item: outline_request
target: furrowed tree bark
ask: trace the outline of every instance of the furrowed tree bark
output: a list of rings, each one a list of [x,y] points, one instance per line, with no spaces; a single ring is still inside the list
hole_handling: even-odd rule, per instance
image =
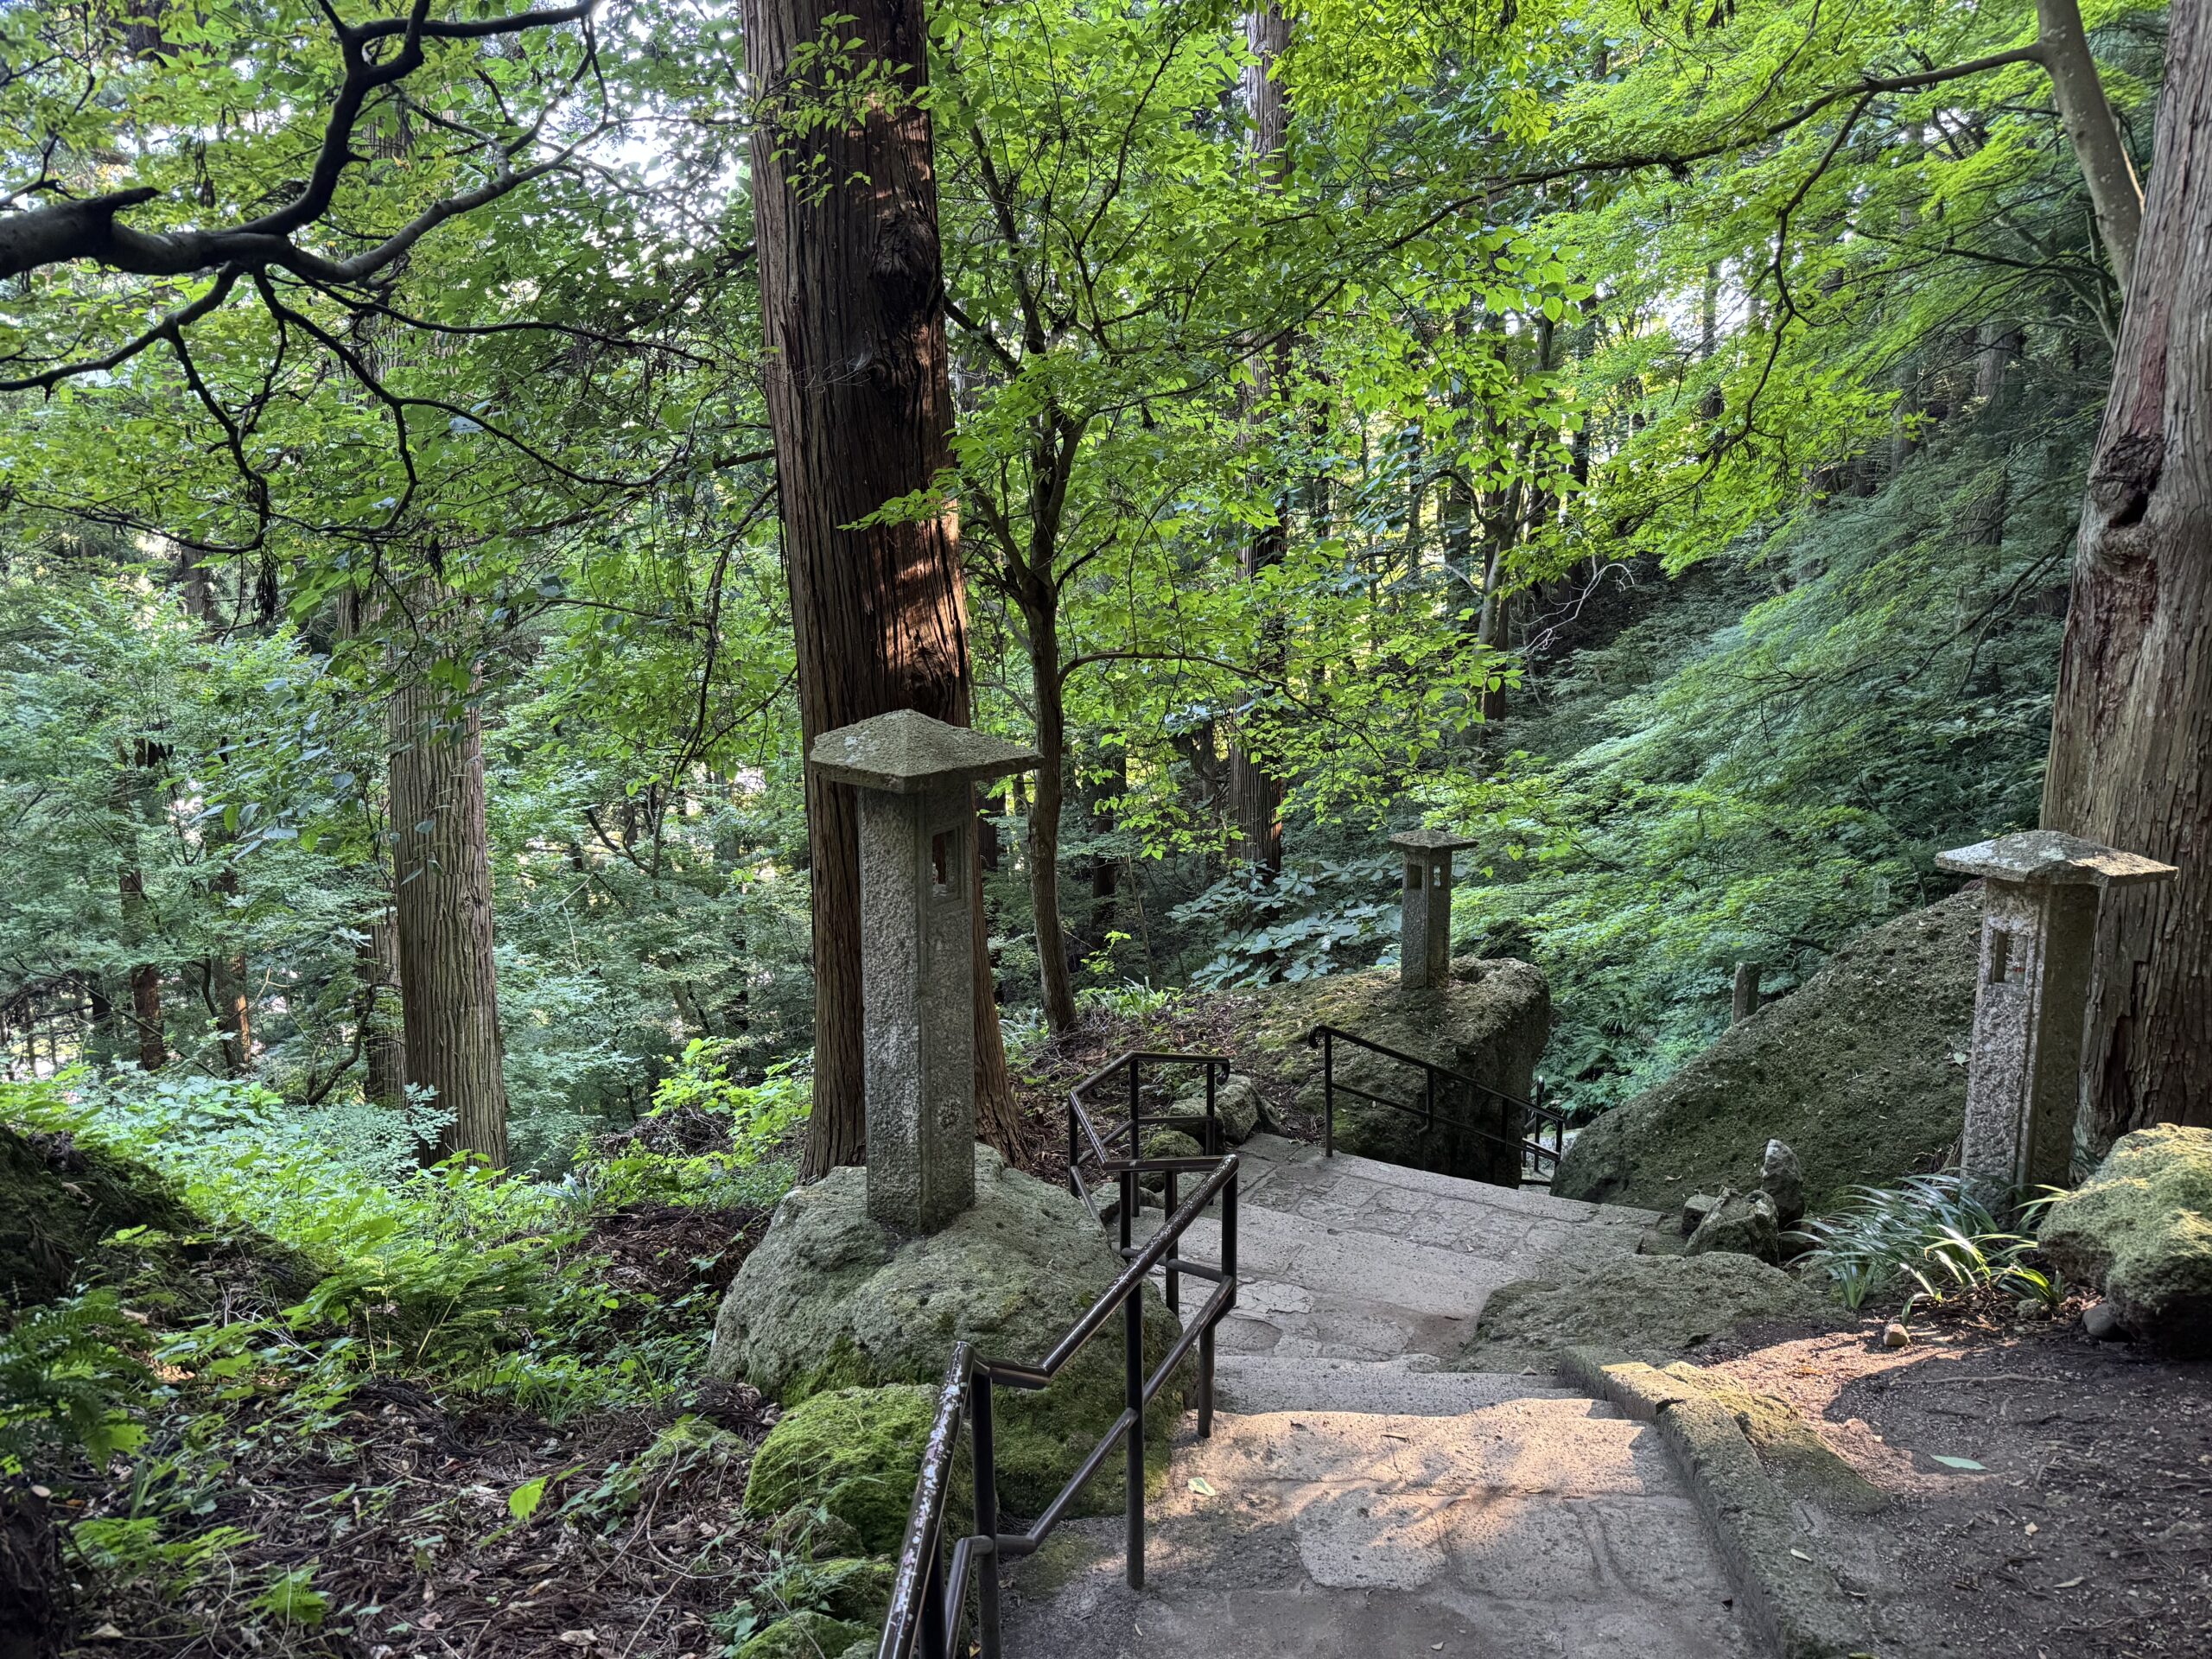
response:
[[[1271,3],[1246,16],[1247,44],[1255,60],[1243,70],[1243,90],[1251,124],[1250,148],[1263,188],[1279,189],[1287,162],[1288,111],[1277,66],[1291,39],[1288,21],[1278,6]],[[1233,853],[1269,879],[1282,868],[1281,781],[1252,757],[1240,734],[1230,749],[1228,791]],[[1288,340],[1281,340],[1252,362],[1254,380],[1245,397],[1246,420],[1255,430],[1264,424],[1269,403],[1281,394],[1289,366]],[[1283,561],[1287,550],[1287,527],[1279,502],[1272,521],[1254,531],[1243,553],[1243,575],[1251,582]],[[1281,652],[1279,634],[1262,642],[1263,666],[1279,671]]]
[[[2080,524],[2043,806],[2044,824],[2177,865],[2177,880],[2110,893],[2102,909],[2082,1062],[2083,1128],[2093,1151],[2127,1129],[2159,1121],[2212,1125],[2212,338],[2202,321],[2212,313],[2212,11],[2200,0],[2178,0],[2170,13],[2169,49],[2141,245],[2124,309],[2111,392],[2092,462]]]
[[[910,708],[954,724],[970,723],[972,691],[957,512],[945,502],[896,523],[859,524],[891,502],[931,488],[950,468],[954,409],[950,387],[931,131],[926,113],[911,100],[925,85],[926,22],[921,0],[746,0],[744,16],[748,72],[766,102],[752,144],[757,259],[762,297],[766,390],[797,647],[803,739],[881,713]],[[807,787],[816,1000],[815,1096],[803,1174],[808,1179],[864,1156],[865,1132],[855,808],[850,788],[821,784],[809,771]],[[790,73],[793,53],[817,43],[832,15],[862,62],[887,65],[895,92],[872,98],[864,115],[799,123],[785,112],[818,108],[825,93]],[[1020,1139],[983,938],[979,855],[976,874],[977,1123],[983,1139],[1008,1152]]]
[[[2143,191],[2090,51],[2077,0],[2037,0],[2038,45],[2043,63],[2051,82],[2055,103],[2084,179],[2099,232],[2122,296],[2130,293],[2145,215]]]
[[[356,971],[360,982],[361,1053],[364,1069],[363,1096],[371,1103],[396,1109],[404,1103],[406,1049],[402,1011],[396,923],[389,907],[368,926],[356,955]]]
[[[427,677],[425,663],[402,657],[388,710],[390,800],[395,869],[395,913],[408,1082],[434,1090],[436,1104],[450,1116],[436,1150],[475,1154],[497,1169],[507,1162],[507,1102],[502,1071],[503,1044],[498,1007],[480,715],[472,699],[460,704]],[[442,594],[428,580],[417,587],[419,615],[434,615]],[[414,645],[417,653],[435,652],[427,639]]]

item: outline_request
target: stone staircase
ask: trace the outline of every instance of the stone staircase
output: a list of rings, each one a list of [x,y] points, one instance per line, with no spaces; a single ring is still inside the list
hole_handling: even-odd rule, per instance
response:
[[[1491,1290],[1564,1262],[1592,1269],[1628,1253],[1658,1216],[1460,1180],[1258,1136],[1246,1146],[1239,1217],[1240,1306],[1218,1331],[1215,1433],[1201,1442],[1186,1421],[1163,1495],[1150,1506],[1146,1590],[1126,1587],[1121,1520],[1072,1521],[1008,1579],[1007,1651],[1075,1659],[1135,1659],[1139,1654],[1373,1659],[1430,1655],[1727,1659],[1759,1651],[1719,1556],[1655,1431],[1542,1376],[1452,1370]],[[1187,1242],[1192,1257],[1213,1260],[1218,1234],[1202,1220]]]

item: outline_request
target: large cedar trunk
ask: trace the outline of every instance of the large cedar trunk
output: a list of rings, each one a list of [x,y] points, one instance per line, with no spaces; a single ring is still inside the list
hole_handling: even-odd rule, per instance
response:
[[[880,713],[911,708],[954,724],[969,723],[971,686],[957,515],[949,504],[907,522],[851,528],[893,500],[929,487],[950,469],[953,405],[950,391],[931,128],[921,108],[878,98],[864,124],[779,124],[779,107],[816,104],[823,89],[791,79],[791,54],[818,41],[830,16],[863,61],[887,64],[899,87],[917,93],[925,83],[926,23],[921,0],[866,0],[832,6],[807,0],[746,0],[747,70],[766,104],[751,149],[767,388],[799,677],[803,740]],[[822,785],[809,772],[807,790],[816,995],[815,1096],[804,1173],[809,1179],[863,1157],[865,1132],[855,808],[850,788]],[[984,1140],[1010,1150],[1017,1129],[984,943],[980,878],[971,882],[976,906],[977,1122]]]
[[[506,1162],[506,1107],[494,963],[491,880],[480,715],[473,702],[460,706],[428,680],[420,661],[402,660],[389,708],[390,810],[394,839],[395,908],[408,1082],[435,1090],[435,1102],[451,1118],[439,1141],[440,1153],[470,1152],[502,1168]],[[424,614],[436,604],[426,582]]]
[[[2200,0],[2182,0],[2171,9],[2168,59],[2142,236],[2120,331],[2111,393],[2094,454],[2081,522],[2044,802],[2044,824],[2177,865],[2177,880],[2113,892],[2104,905],[2082,1064],[2084,1122],[2094,1149],[2130,1128],[2160,1121],[2212,1125],[2212,337],[2203,321],[2212,314],[2212,21]]]
[[[1246,16],[1247,42],[1255,60],[1243,72],[1243,90],[1252,124],[1251,149],[1264,186],[1278,186],[1286,161],[1289,113],[1276,67],[1289,42],[1289,24],[1281,8],[1272,3]],[[1281,873],[1283,857],[1281,780],[1250,756],[1241,740],[1230,751],[1228,791],[1233,851],[1254,869],[1269,876]],[[1254,379],[1246,397],[1246,417],[1255,428],[1265,420],[1288,374],[1288,345],[1286,340],[1274,342],[1253,365]],[[1243,573],[1249,582],[1284,560],[1287,545],[1287,529],[1279,506],[1272,521],[1255,530],[1243,554]],[[1262,666],[1279,673],[1283,661],[1279,633],[1272,632],[1262,644]]]

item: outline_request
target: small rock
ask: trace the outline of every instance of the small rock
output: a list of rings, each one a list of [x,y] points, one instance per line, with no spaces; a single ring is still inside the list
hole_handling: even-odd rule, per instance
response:
[[[2121,1324],[2118,1313],[2109,1301],[2100,1301],[2087,1308],[2082,1316],[2083,1329],[2089,1337],[2097,1341],[2122,1341],[2127,1338],[2128,1333]]]
[[[1766,1143],[1763,1157],[1759,1187],[1772,1199],[1781,1227],[1793,1226],[1804,1215],[1806,1207],[1803,1175],[1797,1154],[1779,1138],[1770,1138]]]
[[[1700,1225],[1720,1200],[1718,1195],[1700,1192],[1694,1194],[1684,1201],[1680,1229],[1685,1237],[1694,1235]]]
[[[1910,1345],[1912,1339],[1910,1332],[1905,1325],[1898,1321],[1891,1321],[1885,1325],[1882,1337],[1884,1347],[1890,1349],[1901,1349]]]
[[[1724,1188],[1713,1206],[1692,1235],[1686,1249],[1690,1255],[1720,1250],[1751,1255],[1770,1263],[1779,1260],[1779,1226],[1773,1199],[1760,1189],[1740,1194]]]

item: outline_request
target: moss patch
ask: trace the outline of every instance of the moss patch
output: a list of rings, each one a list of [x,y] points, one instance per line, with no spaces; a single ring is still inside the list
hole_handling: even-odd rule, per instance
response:
[[[1807,1204],[1815,1212],[1835,1206],[1854,1185],[1881,1185],[1939,1164],[1962,1129],[1980,935],[1980,895],[1970,891],[1887,924],[1858,938],[1802,988],[1731,1028],[1713,1047],[1666,1082],[1608,1113],[1580,1132],[1560,1164],[1551,1190],[1558,1196],[1674,1210],[1693,1192],[1757,1187],[1766,1140],[1780,1137],[1802,1161]]]
[[[838,1659],[858,1643],[867,1643],[872,1652],[878,1632],[862,1624],[837,1619],[818,1611],[804,1611],[779,1620],[750,1638],[737,1650],[737,1659]]]
[[[1792,1494],[1841,1514],[1866,1516],[1887,1507],[1887,1496],[1836,1454],[1787,1400],[1748,1389],[1726,1375],[1680,1362],[1663,1368],[1667,1376],[1692,1387],[1730,1412],[1764,1463]]]
[[[2080,1188],[2053,1201],[2039,1224],[2039,1243],[2069,1277],[2100,1284],[2125,1329],[2140,1339],[2181,1357],[2212,1357],[2212,1129],[2164,1125],[2121,1136],[2095,1174]]]
[[[851,1529],[861,1548],[878,1553],[895,1552],[904,1534],[920,1467],[921,1455],[935,1413],[935,1391],[924,1385],[903,1384],[817,1394],[786,1413],[754,1455],[743,1499],[747,1512],[760,1516],[817,1508]]]

